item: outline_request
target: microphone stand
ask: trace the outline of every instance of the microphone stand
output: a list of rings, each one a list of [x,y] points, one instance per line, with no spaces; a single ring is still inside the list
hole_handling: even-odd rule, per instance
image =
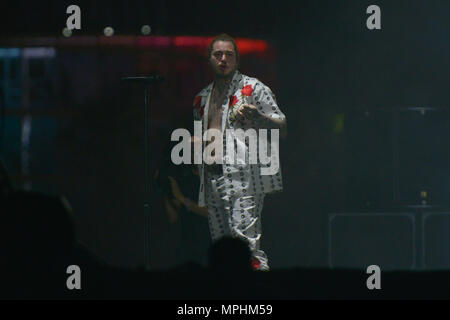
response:
[[[137,83],[144,86],[144,183],[145,187],[144,204],[144,216],[145,220],[144,224],[145,230],[145,243],[144,247],[145,253],[145,267],[146,271],[150,271],[150,201],[151,197],[150,190],[149,165],[149,150],[148,150],[150,126],[149,121],[148,89],[149,85],[161,82],[164,79],[159,75],[152,75],[154,76],[140,77],[125,77],[121,79],[124,82],[133,83]]]

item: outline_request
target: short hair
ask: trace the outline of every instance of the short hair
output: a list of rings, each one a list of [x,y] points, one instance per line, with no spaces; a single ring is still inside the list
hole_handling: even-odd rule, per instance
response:
[[[234,38],[225,33],[223,33],[214,37],[208,47],[207,55],[208,61],[211,57],[214,43],[218,41],[228,41],[232,43],[235,51],[236,57],[236,61],[237,65],[239,65],[240,57],[239,50],[236,42]]]

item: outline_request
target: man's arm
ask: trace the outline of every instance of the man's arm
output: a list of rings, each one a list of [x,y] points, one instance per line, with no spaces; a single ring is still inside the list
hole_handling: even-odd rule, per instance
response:
[[[186,198],[182,192],[181,191],[176,180],[169,176],[170,184],[171,182],[172,192],[175,198],[175,201],[177,201],[182,205],[186,206],[187,209],[199,215],[206,217],[208,216],[208,212],[207,207],[202,207],[198,206],[196,202],[191,200],[191,199]]]
[[[188,210],[201,216],[206,217],[208,216],[208,212],[207,207],[201,207],[197,205],[197,203],[191,200],[189,202]],[[184,198],[184,203],[186,203],[186,198]]]
[[[287,122],[285,117],[281,118],[275,118],[268,115],[259,113],[256,106],[249,104],[245,104],[236,112],[245,119],[254,119],[255,123],[255,127],[259,128],[272,129],[280,129],[280,138],[285,138],[287,135]]]
[[[168,216],[169,220],[170,223],[174,223],[177,222],[178,218],[178,214],[176,209],[171,205],[169,200],[166,195],[163,198],[164,207]]]
[[[285,138],[287,135],[287,126],[286,117],[282,112],[278,106],[275,96],[271,90],[261,82],[257,82],[255,85],[248,85],[241,91],[246,98],[244,100],[249,102],[243,104],[237,111],[237,115],[238,121],[250,121],[253,128],[276,129],[280,129],[280,138]]]
[[[280,131],[280,137],[284,139],[287,135],[287,123],[286,118],[273,118],[266,115],[261,115],[262,117],[262,127],[264,127],[268,129],[279,129]]]

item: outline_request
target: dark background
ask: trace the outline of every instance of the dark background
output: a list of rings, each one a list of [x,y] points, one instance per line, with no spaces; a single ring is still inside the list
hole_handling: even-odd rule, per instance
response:
[[[104,26],[113,25],[116,35],[139,35],[141,24],[150,24],[153,35],[166,36],[188,35],[209,36],[224,32],[236,37],[263,39],[271,45],[270,53],[265,55],[243,55],[241,72],[258,78],[271,87],[288,121],[288,137],[281,145],[281,161],[284,178],[284,193],[266,197],[263,215],[263,247],[268,253],[272,267],[311,266],[328,266],[329,214],[336,212],[391,212],[412,210],[399,205],[422,205],[421,191],[427,191],[427,205],[447,205],[450,179],[448,138],[450,133],[449,116],[449,1],[278,1],[251,1],[234,2],[166,1],[82,1],[75,3],[64,1],[15,1],[3,8],[2,47],[14,47],[10,41],[36,36],[36,47],[46,37],[60,37],[67,18],[66,7],[73,3],[81,7],[82,30],[76,31],[73,36],[101,36]],[[211,80],[201,54],[174,50],[160,51],[115,48],[96,46],[95,48],[59,47],[45,72],[39,64],[33,70],[39,75],[50,75],[33,96],[30,109],[23,110],[22,102],[10,106],[3,102],[5,113],[2,140],[2,156],[18,187],[31,182],[32,188],[66,195],[74,208],[78,237],[95,253],[113,265],[135,267],[144,263],[143,194],[143,131],[142,90],[119,84],[120,76],[160,72],[169,78],[160,87],[151,90],[151,171],[156,169],[168,130],[173,127],[189,126],[192,100],[195,94]],[[177,226],[169,225],[158,201],[152,204],[151,233],[151,262],[153,268],[166,268],[175,262],[172,252],[179,236]],[[20,140],[23,117],[27,113],[33,115],[30,149],[30,169],[24,171]],[[437,252],[449,252],[448,218],[436,224],[433,234],[443,234],[431,240]],[[366,29],[366,8],[372,4],[380,5],[382,30]],[[367,234],[362,226],[351,224],[345,236],[354,244]],[[396,234],[395,225],[385,229],[379,223],[380,233]],[[390,257],[405,249],[387,245]],[[439,265],[450,266],[449,257],[440,255]],[[417,107],[432,108],[424,114],[412,109]],[[407,263],[388,266],[402,269]],[[410,241],[401,238],[408,251]],[[374,241],[369,248],[378,250]],[[7,89],[2,87],[3,99]],[[399,228],[406,228],[400,220]]]

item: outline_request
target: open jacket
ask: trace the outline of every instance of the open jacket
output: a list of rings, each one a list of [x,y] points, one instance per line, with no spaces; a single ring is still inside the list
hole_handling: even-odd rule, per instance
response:
[[[258,164],[250,164],[248,160],[244,161],[235,156],[234,163],[228,163],[228,155],[226,152],[226,145],[230,140],[225,131],[227,129],[236,129],[241,128],[245,130],[249,128],[255,128],[257,133],[259,129],[265,129],[257,125],[257,121],[249,120],[245,127],[240,126],[235,119],[237,110],[243,104],[252,104],[256,106],[259,112],[267,116],[274,118],[284,119],[285,115],[281,111],[278,106],[274,95],[270,89],[256,78],[252,78],[242,74],[236,70],[231,81],[227,94],[228,99],[225,99],[222,106],[222,136],[224,137],[223,144],[223,162],[222,166],[224,177],[230,182],[246,184],[248,194],[272,193],[282,191],[282,181],[281,168],[279,168],[278,149],[278,142],[275,146],[271,144],[270,133],[268,136],[268,155],[271,155],[270,151],[275,148],[277,154],[271,156],[272,165],[278,161],[277,165],[278,170],[270,174],[261,174],[261,169],[270,166],[270,164],[265,165],[260,163],[259,152],[258,154]],[[198,93],[194,100],[194,120],[198,121],[202,121],[202,137],[204,132],[208,127],[208,115],[209,103],[213,87],[213,82]],[[202,160],[199,170],[200,179],[199,206],[205,206],[204,165]],[[248,154],[249,148],[243,138],[236,135],[232,135],[237,150],[242,151],[248,159]],[[203,151],[205,146],[205,141],[203,141]],[[258,152],[260,146],[258,143]],[[258,141],[262,138],[259,136]]]

